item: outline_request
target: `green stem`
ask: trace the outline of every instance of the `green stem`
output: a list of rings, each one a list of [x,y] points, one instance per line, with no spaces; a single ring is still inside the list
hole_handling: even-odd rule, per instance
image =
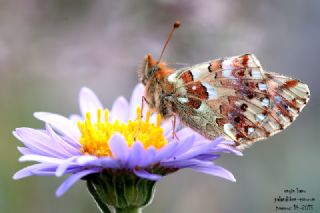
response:
[[[115,209],[115,213],[140,213],[142,212],[141,208],[131,207],[133,208],[128,207],[130,208],[119,208]]]

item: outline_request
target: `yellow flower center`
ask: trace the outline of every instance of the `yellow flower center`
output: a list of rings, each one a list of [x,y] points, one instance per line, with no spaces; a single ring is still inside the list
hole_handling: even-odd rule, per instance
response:
[[[112,123],[109,122],[108,109],[104,110],[105,120],[103,121],[101,120],[102,114],[102,110],[100,109],[97,110],[97,122],[92,124],[91,120],[91,116],[89,112],[86,113],[86,117],[83,122],[79,121],[78,124],[81,134],[80,142],[82,146],[81,150],[83,153],[98,156],[112,156],[112,154],[109,145],[109,140],[111,136],[115,133],[120,133],[125,139],[130,148],[136,140],[139,141],[143,144],[145,149],[152,146],[158,149],[162,148],[167,142],[163,133],[163,129],[160,127],[161,117],[158,113],[156,124],[150,123],[150,113],[148,110],[145,121],[140,118],[141,113],[141,109],[138,107],[136,111],[137,119],[133,121],[129,119],[128,123],[122,123],[117,120]]]

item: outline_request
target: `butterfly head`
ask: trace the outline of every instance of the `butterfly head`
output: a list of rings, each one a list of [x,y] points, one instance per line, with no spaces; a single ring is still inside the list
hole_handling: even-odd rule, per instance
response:
[[[138,73],[141,81],[144,85],[146,85],[148,81],[152,79],[155,75],[155,73],[159,73],[158,74],[163,76],[167,74],[172,71],[165,65],[166,64],[161,62],[161,59],[168,43],[169,43],[170,39],[174,32],[180,25],[180,21],[176,21],[173,25],[172,29],[163,47],[158,61],[157,61],[149,54],[145,57],[141,68]]]
[[[155,75],[157,73],[162,73],[159,71],[163,71],[168,69],[165,63],[156,61],[149,53],[148,55],[146,55],[144,59],[141,67],[139,71],[138,72],[140,80],[144,85],[146,85],[148,81],[152,79]]]

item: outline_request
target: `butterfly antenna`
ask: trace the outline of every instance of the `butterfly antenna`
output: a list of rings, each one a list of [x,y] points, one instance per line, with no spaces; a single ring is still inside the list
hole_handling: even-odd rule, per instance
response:
[[[170,33],[171,34],[169,34],[164,46],[161,52],[158,62],[159,63],[162,57],[167,45],[168,45],[169,42],[175,30],[180,27],[181,24],[180,21],[177,20],[177,22],[176,20]]]

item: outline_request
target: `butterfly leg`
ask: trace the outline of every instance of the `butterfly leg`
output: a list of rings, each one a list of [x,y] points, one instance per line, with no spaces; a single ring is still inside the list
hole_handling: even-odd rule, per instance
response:
[[[172,133],[172,139],[176,138],[179,142],[179,139],[176,133],[176,114],[174,114],[173,117],[172,124],[173,128]]]
[[[143,118],[144,105],[145,101],[148,105],[148,103],[147,99],[143,96],[142,97],[141,102],[140,117],[136,119],[139,119],[139,124],[137,132],[134,138],[134,140],[135,142],[137,137],[138,137],[141,127],[141,123]]]

